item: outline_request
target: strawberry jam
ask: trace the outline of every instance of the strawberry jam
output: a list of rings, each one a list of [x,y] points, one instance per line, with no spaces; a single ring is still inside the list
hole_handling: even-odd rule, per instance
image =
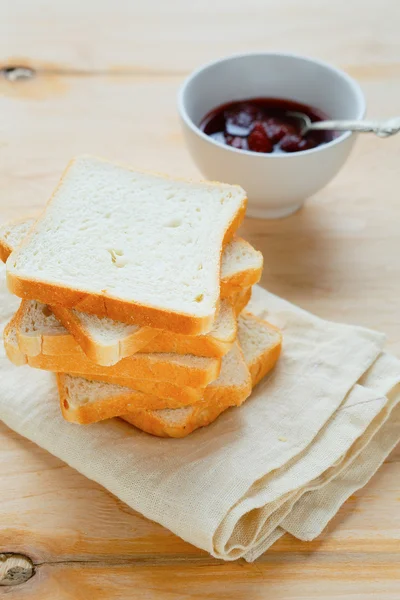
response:
[[[301,131],[302,121],[288,114],[292,111],[304,113],[314,122],[328,119],[329,118],[318,109],[289,100],[273,98],[256,98],[247,100],[233,102],[217,107],[206,115],[200,123],[200,129],[219,143],[231,146],[238,149],[262,153],[292,153],[310,149],[333,140],[334,132],[324,131],[312,131],[302,136]]]

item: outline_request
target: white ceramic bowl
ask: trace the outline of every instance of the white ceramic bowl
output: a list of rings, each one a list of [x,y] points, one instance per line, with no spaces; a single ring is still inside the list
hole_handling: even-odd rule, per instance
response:
[[[355,135],[347,131],[328,143],[302,152],[282,154],[263,154],[240,150],[220,144],[202,132],[198,126],[203,117],[211,110],[224,103],[255,97],[272,97],[289,99],[318,108],[331,118],[361,119],[365,112],[365,100],[358,83],[345,73],[321,61],[292,54],[270,53],[252,53],[232,56],[208,64],[198,69],[188,77],[179,91],[178,106],[186,141],[193,159],[203,174],[208,179],[240,184],[247,192],[249,201],[247,212],[250,216],[264,218],[276,218],[288,215],[300,208],[306,199],[323,187],[335,176],[346,160],[355,140]]]

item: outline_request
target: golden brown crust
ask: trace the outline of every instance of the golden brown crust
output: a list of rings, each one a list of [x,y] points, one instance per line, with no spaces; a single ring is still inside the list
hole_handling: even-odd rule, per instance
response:
[[[143,351],[151,353],[163,353],[170,352],[182,355],[189,354],[200,357],[217,358],[221,358],[230,350],[234,343],[235,339],[227,341],[218,340],[204,336],[185,336],[178,334],[172,334],[173,338],[167,334],[171,333],[163,331],[160,335],[146,345]],[[187,339],[191,337],[196,338],[192,340]]]
[[[16,315],[15,315],[6,326],[3,332],[3,341],[6,354],[7,358],[16,366],[21,366],[27,364],[27,360],[26,357],[20,350],[17,343],[13,344],[10,339],[11,334],[12,330],[15,330],[15,321]]]
[[[4,263],[5,263],[13,250],[13,248],[9,245],[5,239],[0,239],[0,260]]]
[[[242,311],[248,304],[251,298],[252,293],[252,289],[253,288],[249,287],[244,289],[239,290],[231,295],[232,301],[236,316],[238,317]]]
[[[50,307],[55,316],[72,335],[90,360],[103,366],[111,366],[115,364],[123,358],[130,356],[140,351],[151,352],[152,350],[144,350],[145,346],[155,337],[159,334],[159,330],[148,327],[142,327],[134,333],[117,343],[101,345],[93,340],[83,326],[81,322],[74,312],[61,306],[58,305]],[[168,350],[163,351],[168,353]]]
[[[71,333],[89,358],[98,364],[105,366],[115,365],[121,359],[139,352],[152,353],[173,353],[181,355],[189,355],[212,358],[219,358],[225,355],[233,345],[236,337],[236,328],[229,340],[219,340],[207,334],[199,336],[189,336],[147,327],[142,327],[136,332],[119,343],[108,346],[100,346],[92,340],[87,332],[82,326],[79,320],[73,312],[60,306],[50,307],[55,315]]]
[[[28,364],[35,368],[61,373],[84,374],[90,376],[98,374],[106,376],[141,379],[148,379],[166,381],[179,385],[194,387],[203,387],[218,377],[220,369],[220,360],[216,359],[210,363],[207,369],[195,368],[189,368],[183,365],[173,364],[167,361],[163,362],[156,361],[149,355],[137,354],[122,360],[112,367],[104,367],[97,365],[86,358],[82,350],[81,353],[61,356],[40,355],[27,358]]]
[[[23,299],[34,299],[51,306],[57,305],[102,317],[108,317],[114,320],[126,323],[163,329],[168,329],[175,332],[190,335],[197,335],[208,332],[212,326],[216,311],[210,315],[202,317],[195,317],[183,313],[171,312],[135,303],[129,303],[105,294],[90,294],[78,289],[72,289],[60,284],[56,285],[43,281],[37,281],[30,278],[18,277],[7,270],[7,284],[10,292]]]
[[[114,377],[98,375],[92,376],[83,374],[80,376],[90,379],[116,384],[153,395],[166,400],[170,401],[169,405],[164,407],[182,407],[200,401],[203,397],[205,388],[201,387],[195,388],[187,386],[178,386],[169,382],[152,380]]]
[[[257,252],[261,260],[260,266],[257,268],[250,268],[242,270],[225,277],[221,277],[221,297],[230,296],[244,288],[252,286],[258,283],[261,279],[263,267],[263,257],[261,252]],[[246,243],[251,250],[256,251],[249,243],[244,240],[241,240],[242,243]]]
[[[65,374],[57,374],[57,382],[60,400],[60,405],[63,416],[67,421],[83,424],[88,424],[115,417],[127,411],[142,409],[151,410],[157,410],[165,408],[182,408],[181,404],[172,400],[161,399],[146,393],[135,390],[126,390],[122,389],[118,394],[83,404],[80,406],[73,406],[69,399],[68,388]]]
[[[151,353],[158,353],[169,352],[182,355],[189,354],[196,356],[212,358],[221,358],[231,349],[236,339],[237,331],[237,323],[235,318],[235,325],[228,339],[221,340],[212,335],[205,334],[198,336],[190,336],[173,333],[165,330],[159,330],[157,336],[146,345],[143,351]]]
[[[226,297],[237,291],[242,288],[253,286],[259,282],[262,274],[262,268],[258,269],[252,269],[248,269],[235,273],[228,277],[224,279],[221,278],[221,297]]]
[[[244,219],[246,213],[247,203],[248,202],[247,197],[245,197],[243,203],[239,210],[234,217],[228,227],[224,235],[223,242],[223,246],[221,249],[221,257],[222,255],[222,251],[225,246],[232,240],[236,232],[240,226]]]

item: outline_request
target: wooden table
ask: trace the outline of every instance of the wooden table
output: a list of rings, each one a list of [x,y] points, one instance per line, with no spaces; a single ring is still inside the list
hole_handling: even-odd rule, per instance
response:
[[[0,220],[36,211],[44,204],[69,158],[78,153],[92,153],[176,175],[199,177],[184,146],[176,113],[176,91],[183,78],[193,68],[210,59],[238,51],[283,49],[313,55],[337,64],[359,80],[367,97],[371,116],[387,117],[400,113],[400,4],[395,0],[319,0],[204,0],[198,3],[181,0],[112,0],[54,2],[50,0],[16,0],[2,5],[0,20],[0,67],[33,66],[37,75],[31,79],[10,81],[0,75]],[[211,598],[242,599],[399,600],[400,594],[400,450],[396,450],[367,487],[353,496],[319,539],[307,544],[286,536],[254,564],[218,562],[132,510],[96,484],[88,480],[36,446],[1,425],[0,462],[0,552],[22,553],[33,561],[36,574],[23,584],[0,588],[0,595],[15,600]],[[386,332],[389,349],[400,356],[400,258],[399,139],[380,140],[367,135],[361,139],[347,165],[331,185],[309,201],[304,209],[288,219],[272,222],[247,219],[242,232],[265,255],[264,283],[270,290],[326,318],[365,325]],[[25,568],[26,561],[13,558]]]

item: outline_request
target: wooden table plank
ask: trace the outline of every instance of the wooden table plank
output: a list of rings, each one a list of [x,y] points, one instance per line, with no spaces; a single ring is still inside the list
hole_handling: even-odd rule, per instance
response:
[[[395,0],[382,0],[378,2],[359,0],[337,0],[333,2],[317,0],[307,0],[300,3],[296,0],[204,0],[200,3],[181,0],[134,2],[130,0],[97,0],[95,6],[76,0],[55,3],[51,0],[13,0],[4,8],[0,21],[0,61],[21,63],[29,60],[46,69],[59,68],[84,72],[124,71],[139,73],[183,73],[206,61],[232,53],[259,50],[279,50],[309,54],[335,62],[351,70],[373,76],[378,68],[383,68],[388,75],[398,76],[400,71],[400,43],[398,33],[400,6]]]
[[[398,567],[398,554],[377,558],[375,554],[352,555],[346,557],[310,553],[303,555],[267,555],[263,561],[252,564],[236,563],[201,565],[186,564],[165,566],[133,564],[117,565],[91,564],[83,568],[80,564],[44,566],[38,568],[36,576],[25,584],[9,590],[9,600],[73,600],[91,598],[98,600],[121,600],[134,597],[146,600],[174,600],[214,599],[229,600],[236,598],[251,600],[297,600],[301,599],[320,600],[399,600],[400,573]]]

